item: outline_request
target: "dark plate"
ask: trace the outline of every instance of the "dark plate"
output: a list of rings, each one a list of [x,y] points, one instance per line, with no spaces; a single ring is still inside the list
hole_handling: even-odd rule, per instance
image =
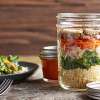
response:
[[[27,78],[35,72],[38,67],[38,65],[33,63],[25,62],[18,62],[20,66],[27,67],[28,71],[16,74],[12,74],[0,75],[0,82],[4,80],[5,79],[10,79],[14,81],[15,82],[19,82],[26,79]]]

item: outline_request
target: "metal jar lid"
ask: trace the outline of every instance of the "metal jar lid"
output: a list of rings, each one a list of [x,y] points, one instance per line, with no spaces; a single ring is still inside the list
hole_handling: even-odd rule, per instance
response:
[[[43,47],[43,48],[40,53],[40,57],[43,58],[56,58],[57,56],[57,46],[47,46]]]

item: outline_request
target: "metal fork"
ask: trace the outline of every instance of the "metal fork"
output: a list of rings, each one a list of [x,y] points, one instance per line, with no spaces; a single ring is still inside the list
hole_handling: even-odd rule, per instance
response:
[[[0,95],[2,95],[6,92],[8,91],[11,86],[13,82],[13,80],[7,79],[6,79],[1,83],[0,88]]]

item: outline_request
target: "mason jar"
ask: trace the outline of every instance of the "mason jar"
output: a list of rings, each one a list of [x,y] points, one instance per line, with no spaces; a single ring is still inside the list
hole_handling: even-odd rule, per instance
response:
[[[58,84],[58,66],[57,51],[57,46],[46,46],[44,47],[43,47],[40,53],[40,55],[42,66],[43,76],[43,80],[47,82],[52,83]]]
[[[100,81],[100,14],[98,13],[59,13],[57,16],[57,33],[58,51],[58,60],[59,82],[61,87],[65,89],[78,91],[83,90],[86,88],[86,84],[89,82],[98,81]]]

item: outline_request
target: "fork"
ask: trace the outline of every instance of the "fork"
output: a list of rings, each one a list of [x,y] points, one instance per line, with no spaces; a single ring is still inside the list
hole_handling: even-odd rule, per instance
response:
[[[6,79],[1,83],[0,88],[0,95],[2,95],[6,92],[8,91],[8,90],[11,86],[13,82],[13,80],[7,79]]]

